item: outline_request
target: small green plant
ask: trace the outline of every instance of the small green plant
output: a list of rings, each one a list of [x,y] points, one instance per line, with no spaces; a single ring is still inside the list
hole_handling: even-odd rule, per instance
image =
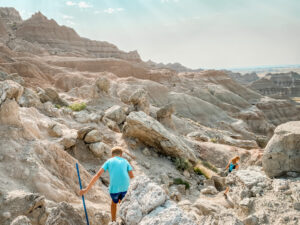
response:
[[[190,171],[192,169],[192,165],[189,161],[189,160],[181,158],[176,158],[175,161],[175,165],[178,170],[182,171],[186,170]]]
[[[210,142],[217,143],[219,141],[215,138],[212,138],[211,137]]]
[[[62,106],[58,104],[53,105],[58,109],[60,109]]]
[[[78,102],[80,103],[74,103],[68,106],[72,111],[80,111],[85,109],[86,107],[86,103],[82,102]]]
[[[189,189],[190,188],[190,184],[186,181],[180,178],[174,178],[173,183],[176,185],[181,185],[181,184],[185,185],[185,189]]]
[[[213,165],[207,161],[202,161],[202,165],[211,170],[217,173],[218,173],[218,169]]]
[[[202,170],[198,167],[194,167],[194,171],[196,174],[205,176],[206,179],[209,179],[209,175],[203,170]]]

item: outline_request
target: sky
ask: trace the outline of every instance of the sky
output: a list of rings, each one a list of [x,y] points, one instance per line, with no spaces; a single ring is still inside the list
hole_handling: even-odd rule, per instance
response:
[[[272,65],[300,64],[300,0],[83,0],[0,0],[0,7],[14,7],[19,11],[23,19],[27,19],[34,13],[40,11],[47,17],[55,20],[61,25],[65,25],[74,28],[80,36],[86,37],[94,40],[107,41],[116,45],[120,49],[126,51],[137,50],[144,61],[151,60],[156,62],[171,63],[178,62],[190,68],[204,68],[209,69],[253,67],[257,66]]]

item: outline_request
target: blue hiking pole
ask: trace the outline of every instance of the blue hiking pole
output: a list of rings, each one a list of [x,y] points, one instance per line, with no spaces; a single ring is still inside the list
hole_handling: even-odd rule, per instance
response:
[[[85,202],[84,195],[82,195],[82,199],[85,213],[87,224],[88,225],[89,225],[88,215],[87,212]],[[81,190],[82,190],[82,186],[80,176],[79,170],[78,163],[76,163],[77,173],[79,181],[80,189]]]

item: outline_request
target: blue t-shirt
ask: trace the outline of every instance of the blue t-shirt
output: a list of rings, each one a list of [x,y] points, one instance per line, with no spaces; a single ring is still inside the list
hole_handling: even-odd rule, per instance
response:
[[[128,172],[132,170],[132,168],[126,159],[116,156],[106,161],[102,167],[104,171],[108,170],[110,178],[109,192],[112,193],[118,193],[127,191],[129,187],[129,183],[130,179],[128,173]]]

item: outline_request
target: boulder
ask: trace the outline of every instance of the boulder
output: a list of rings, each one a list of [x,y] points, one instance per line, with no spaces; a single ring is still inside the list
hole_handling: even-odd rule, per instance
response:
[[[150,111],[150,104],[147,98],[147,92],[143,89],[139,89],[136,91],[130,96],[129,101],[134,107],[136,111],[142,111],[149,115]]]
[[[124,108],[118,105],[115,105],[111,107],[105,111],[105,115],[104,116],[111,120],[116,122],[118,125],[124,122],[126,118],[126,116]]]
[[[103,135],[99,130],[95,129],[87,133],[84,139],[85,142],[87,143],[91,143],[98,142],[102,141],[103,137]]]
[[[300,121],[293,121],[281,125],[276,128],[273,136],[267,145],[265,149],[264,155],[262,160],[262,164],[265,172],[269,177],[274,177],[286,174],[288,172],[300,172]]]
[[[103,158],[104,155],[109,155],[110,151],[110,147],[106,144],[102,142],[95,142],[97,143],[93,143],[89,145],[89,148],[96,157]]]
[[[34,107],[38,108],[42,107],[42,104],[39,97],[33,90],[29,88],[25,88],[23,93],[20,99],[19,100],[19,104],[23,107]]]
[[[217,204],[213,203],[213,201],[211,201],[203,199],[198,199],[193,205],[193,207],[197,208],[199,210],[200,214],[205,215],[209,215],[216,214],[220,213],[220,212],[222,208]]]
[[[135,225],[140,224],[138,225],[161,224],[165,225],[186,224],[196,224],[191,220],[189,219],[177,205],[173,202],[167,200],[167,196],[164,190],[158,185],[154,183],[148,178],[144,176],[138,176],[133,182],[125,198],[121,204],[120,211],[120,215],[125,224]]]
[[[108,79],[105,77],[101,77],[97,79],[96,82],[96,86],[97,86],[99,90],[103,91],[104,93],[108,93],[110,88],[110,83],[109,79]]]
[[[86,134],[95,129],[95,127],[89,126],[81,128],[80,128],[77,133],[78,138],[82,140],[84,140],[84,139],[86,135]]]
[[[192,149],[191,149],[186,145],[181,137],[177,136],[170,132],[161,124],[156,120],[149,116],[144,112],[140,111],[141,112],[132,112],[127,116],[126,120],[126,124],[124,125],[123,132],[125,136],[129,137],[138,138],[142,142],[153,147],[158,148],[160,152],[166,155],[177,157],[185,158],[191,160],[192,162],[196,162],[196,158],[194,153]]]
[[[75,210],[71,205],[65,202],[61,202],[55,207],[51,209],[50,213],[46,222],[45,225],[74,225],[85,224],[85,222],[83,219]]]
[[[56,124],[53,125],[48,128],[48,132],[50,136],[55,137],[61,137],[63,134],[63,132],[60,126]]]
[[[257,170],[259,168],[255,167],[250,167],[250,168],[238,170],[236,172],[236,176],[237,180],[243,184],[246,187],[250,189],[253,187],[258,186],[262,186],[260,187],[267,186],[268,186],[268,179],[262,172]]]
[[[173,121],[172,120],[172,115],[175,111],[173,104],[167,104],[167,105],[158,110],[156,114],[157,116],[157,120],[161,123],[167,127],[171,129],[175,129],[175,125]]]
[[[14,219],[10,225],[32,225],[29,219],[25,216],[18,216],[18,217]]]
[[[218,193],[217,189],[213,186],[207,186],[207,187],[201,190],[202,195],[203,194],[207,194],[214,195]]]
[[[11,80],[6,80],[2,82],[0,82],[0,104],[6,100],[7,99],[13,99],[17,101],[19,101],[19,100],[23,93],[23,87],[19,84]]]
[[[51,103],[56,104],[62,106],[68,106],[68,103],[60,97],[58,93],[52,88],[47,88],[44,90],[41,88],[39,88],[38,91],[38,96],[40,97],[40,101],[43,103],[47,102],[48,101],[53,102]]]
[[[15,100],[12,100],[8,99],[1,105],[0,110],[0,124],[11,125],[20,126],[21,124],[19,109],[19,106]]]
[[[13,218],[16,225],[18,221],[29,221],[25,218],[15,218],[20,215],[24,215],[30,220],[30,224],[44,224],[47,218],[47,214],[45,206],[45,198],[39,194],[27,193],[20,191],[11,191],[4,196],[3,200],[0,205],[0,211],[5,213],[0,213],[0,217],[1,225],[9,225]]]

